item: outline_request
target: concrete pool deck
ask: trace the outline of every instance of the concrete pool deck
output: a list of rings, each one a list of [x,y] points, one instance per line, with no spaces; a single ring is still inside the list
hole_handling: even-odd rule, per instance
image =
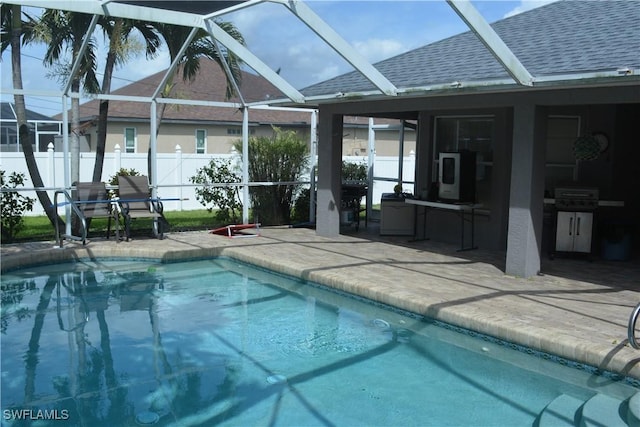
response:
[[[232,239],[203,231],[170,233],[162,240],[142,238],[118,243],[113,240],[93,239],[85,246],[79,243],[65,242],[64,248],[54,248],[54,241],[1,246],[1,266],[3,271],[29,265],[60,262],[77,259],[118,257],[151,258],[168,261],[216,256],[225,256],[333,287],[436,319],[573,360],[640,379],[640,351],[630,347],[627,341],[627,326],[632,309],[640,302],[640,266],[639,262],[588,262],[582,259],[543,260],[542,275],[528,279],[516,278],[503,274],[504,254],[481,250],[456,253],[456,246],[434,242],[409,242],[407,237],[382,238],[364,233],[327,238],[317,236],[312,229],[275,227],[261,229],[261,237]]]

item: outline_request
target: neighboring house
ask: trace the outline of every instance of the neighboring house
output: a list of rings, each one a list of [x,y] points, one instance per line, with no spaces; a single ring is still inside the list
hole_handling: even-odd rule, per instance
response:
[[[225,154],[231,152],[234,143],[241,139],[243,114],[241,109],[221,106],[186,105],[168,104],[163,116],[157,141],[157,152],[173,152],[178,144],[184,153],[197,154]],[[110,100],[106,152],[112,152],[117,143],[125,153],[146,153],[149,147],[150,135],[150,108],[148,103],[114,100]],[[172,97],[198,101],[239,102],[239,98],[225,99],[226,82],[222,68],[213,61],[203,58],[198,76],[191,82],[184,82],[180,76],[176,76]],[[269,136],[273,134],[272,126],[296,131],[304,141],[310,141],[311,111],[251,108],[249,112],[249,136]],[[245,102],[266,101],[283,97],[282,93],[265,79],[249,72],[243,72],[240,89]],[[367,155],[368,119],[352,117],[345,119],[345,155]],[[85,151],[94,151],[97,131],[96,121],[99,109],[99,102],[94,100],[81,105],[80,109]],[[112,94],[150,98],[165,75],[163,71],[116,90]],[[399,136],[398,130],[376,131],[378,143],[377,151],[379,155],[398,155],[397,143]],[[415,137],[408,130],[406,137],[405,154],[409,153],[415,146]],[[380,124],[399,124],[398,120],[382,120]]]
[[[55,137],[62,134],[62,122],[30,110],[26,111],[28,125],[32,136],[32,147],[35,152],[46,152],[49,144],[54,142]],[[15,105],[8,102],[2,102],[0,106],[0,152],[18,152],[23,150],[18,142],[18,135],[17,120],[15,112]]]
[[[353,72],[307,87],[301,91],[307,99],[315,99],[319,107],[319,170],[328,172],[319,176],[317,233],[331,237],[339,232],[339,214],[330,208],[339,193],[338,164],[333,153],[341,148],[341,117],[353,115],[415,120],[417,124],[416,190],[421,192],[438,182],[439,152],[453,150],[471,150],[477,153],[476,200],[484,206],[476,217],[476,243],[483,248],[506,250],[506,273],[529,277],[540,272],[540,257],[554,247],[556,217],[552,200],[555,189],[562,186],[598,188],[600,200],[624,203],[624,207],[599,207],[595,212],[594,228],[582,232],[592,232],[594,253],[598,253],[607,224],[617,224],[633,236],[635,248],[639,248],[640,196],[637,168],[640,157],[640,30],[640,1],[561,1],[498,21],[491,26],[507,46],[494,45],[497,54],[492,54],[474,33],[469,31],[374,64],[376,68],[397,88],[397,96],[387,96],[360,73]],[[427,228],[431,239],[459,242],[461,220],[447,211],[430,211]],[[586,146],[593,150],[593,139],[581,137],[596,136],[598,147],[587,157],[583,152]],[[515,65],[511,52],[527,72]],[[502,56],[508,65],[502,66],[496,58]],[[524,80],[518,83],[513,75]]]

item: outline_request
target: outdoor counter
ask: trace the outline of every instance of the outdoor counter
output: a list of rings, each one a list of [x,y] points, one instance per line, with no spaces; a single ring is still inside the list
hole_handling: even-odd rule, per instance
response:
[[[482,204],[462,203],[451,203],[430,201],[415,199],[405,199],[405,203],[415,206],[414,225],[414,240],[429,240],[426,236],[427,214],[429,210],[443,210],[452,212],[460,216],[461,242],[459,251],[478,249],[474,242],[475,226],[475,215],[477,209],[483,208]],[[420,238],[418,236],[418,207],[422,207],[424,211],[423,222],[423,232]],[[470,246],[465,247],[465,220],[470,221],[471,231],[471,239]]]

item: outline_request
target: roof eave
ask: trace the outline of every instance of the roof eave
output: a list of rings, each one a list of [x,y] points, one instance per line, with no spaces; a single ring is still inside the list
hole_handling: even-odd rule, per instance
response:
[[[543,89],[563,89],[593,87],[609,87],[631,85],[640,83],[640,70],[625,67],[612,71],[604,71],[542,76],[535,77],[532,86],[524,86],[509,78],[477,81],[453,81],[449,83],[399,88],[396,96],[390,97],[376,90],[355,92],[341,92],[312,96],[306,96],[304,107],[316,107],[323,104],[331,104],[347,102],[368,101],[391,99],[437,96],[454,96],[467,95],[471,93],[512,92],[519,92]],[[288,99],[277,99],[269,101],[269,105],[294,106],[301,107],[301,105],[294,104]]]

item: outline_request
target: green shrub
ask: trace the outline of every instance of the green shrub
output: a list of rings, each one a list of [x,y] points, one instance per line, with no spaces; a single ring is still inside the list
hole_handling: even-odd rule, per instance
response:
[[[250,182],[292,182],[299,181],[303,173],[307,172],[308,158],[308,145],[293,131],[285,131],[275,127],[273,137],[251,137],[248,142],[249,178]],[[291,211],[294,198],[299,190],[301,185],[276,185],[254,186],[250,187],[250,193],[255,221],[267,225],[289,224],[291,220]],[[242,153],[242,144],[240,140],[234,144],[238,151]]]
[[[24,212],[32,210],[35,199],[22,195],[16,191],[7,191],[1,193],[1,232],[2,240],[6,242],[13,242],[16,236],[24,227],[24,221],[23,216]],[[0,186],[4,189],[15,189],[19,186],[24,186],[25,175],[21,173],[13,172],[9,176],[7,181],[5,178],[5,171],[0,169]]]
[[[342,182],[367,182],[368,176],[367,165],[362,163],[357,163],[342,161]]]
[[[230,160],[212,159],[208,165],[201,168],[196,171],[196,175],[190,178],[190,181],[195,184],[203,184],[204,186],[195,189],[196,199],[211,212],[215,210],[214,215],[217,220],[223,222],[230,222],[237,223],[240,217],[242,209],[242,204],[239,191],[239,186],[214,187],[210,184],[233,183],[237,183],[241,182],[240,176],[235,172]]]
[[[310,188],[306,188],[300,191],[295,201],[294,206],[293,212],[291,217],[292,223],[307,223],[310,219]]]
[[[111,177],[108,183],[109,185],[116,186],[118,185],[118,176],[122,175],[125,176],[140,176],[139,172],[132,168],[131,169],[121,168],[116,174]],[[119,193],[117,189],[109,191],[109,198],[115,198],[119,196]]]

